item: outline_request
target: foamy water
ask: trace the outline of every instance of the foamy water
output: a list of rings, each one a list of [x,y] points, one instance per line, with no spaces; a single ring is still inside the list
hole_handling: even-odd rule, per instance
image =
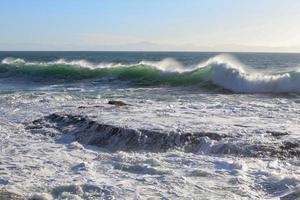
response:
[[[2,61],[3,66],[22,70],[28,74],[11,75],[11,71],[1,71],[2,82],[0,100],[0,134],[1,138],[0,171],[0,187],[23,196],[48,199],[196,199],[204,197],[211,199],[293,199],[299,198],[300,176],[299,164],[300,97],[297,93],[297,79],[290,71],[297,71],[297,67],[274,70],[254,69],[229,56],[214,56],[188,65],[180,62],[181,57],[164,60],[152,61],[137,60],[132,64],[123,64],[128,68],[135,67],[137,63],[156,68],[160,73],[154,76],[144,76],[142,80],[136,78],[140,73],[126,71],[119,77],[113,74],[112,78],[95,76],[71,81],[70,77],[60,76],[50,70],[51,66],[61,72],[56,63],[65,61],[57,59],[50,61],[29,61],[21,56],[9,56],[19,58],[18,62],[14,59]],[[58,63],[66,67],[77,67],[86,69],[95,74],[97,63],[123,63],[103,61],[103,62],[88,61],[92,67],[77,63]],[[129,105],[123,106],[108,105],[108,100],[121,100]],[[171,84],[169,76],[177,76],[179,83],[188,80],[191,84]],[[48,70],[43,79],[31,79],[35,76],[43,74],[44,66]],[[155,76],[166,81],[157,83],[149,82]],[[78,77],[74,71],[62,71],[64,75],[71,73],[71,78]],[[194,82],[193,73],[200,73],[196,78],[203,78],[202,82]],[[201,84],[209,79],[211,85]],[[137,84],[146,80],[147,86]],[[27,66],[34,70],[28,73]],[[50,80],[54,74],[56,79]]]

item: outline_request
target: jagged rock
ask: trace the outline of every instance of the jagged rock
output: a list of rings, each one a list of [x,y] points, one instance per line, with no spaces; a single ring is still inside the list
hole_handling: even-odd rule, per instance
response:
[[[182,133],[176,132],[163,132],[141,129],[133,129],[104,124],[93,120],[88,117],[79,115],[74,115],[62,113],[55,113],[34,121],[26,127],[33,133],[38,133],[53,137],[60,137],[64,134],[71,135],[73,139],[72,141],[76,141],[84,145],[93,145],[115,151],[119,150],[126,151],[130,151],[143,150],[155,152],[164,152],[171,149],[179,149],[186,152],[216,154],[229,154],[256,157],[264,157],[266,156],[277,157],[281,159],[300,157],[300,141],[288,142],[275,142],[271,144],[234,142],[232,137],[228,135],[209,132]]]
[[[187,133],[169,132],[169,133],[150,130],[125,128],[112,125],[102,124],[96,121],[94,121],[85,116],[65,114],[59,114],[55,113],[45,117],[43,120],[36,120],[30,125],[26,127],[36,133],[38,132],[36,130],[44,126],[45,127],[58,130],[58,133],[73,135],[76,141],[82,144],[89,145],[93,145],[107,148],[111,150],[146,150],[156,152],[166,151],[169,149],[181,148],[188,152],[196,152],[201,142],[200,138],[206,137],[212,140],[218,141],[227,136],[208,132]],[[42,134],[53,136],[53,134],[46,134],[41,130]],[[48,126],[52,123],[52,127]]]

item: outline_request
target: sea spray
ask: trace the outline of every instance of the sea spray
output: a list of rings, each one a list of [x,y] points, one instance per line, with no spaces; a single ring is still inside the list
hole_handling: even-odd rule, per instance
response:
[[[212,85],[236,93],[289,93],[293,92],[300,93],[300,73],[299,69],[278,73],[268,73],[259,71],[251,70],[236,59],[231,56],[225,55],[219,55],[193,66],[184,66],[176,60],[167,58],[161,61],[143,61],[131,64],[111,63],[102,63],[94,64],[85,60],[74,60],[68,61],[61,59],[49,62],[28,62],[19,58],[6,58],[2,60],[0,67],[0,77],[5,78],[26,79],[24,80],[48,84],[55,82],[74,82],[89,79],[112,79],[118,81],[125,81],[140,86],[197,86],[201,88],[211,89]]]

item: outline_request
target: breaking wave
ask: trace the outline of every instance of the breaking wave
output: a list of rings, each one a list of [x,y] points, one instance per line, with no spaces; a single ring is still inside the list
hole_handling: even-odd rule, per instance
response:
[[[28,62],[19,58],[7,58],[3,59],[0,65],[0,78],[17,79],[23,79],[36,82],[50,83],[54,82],[65,83],[63,82],[77,81],[91,79],[105,79],[107,78],[122,81],[128,81],[134,84],[147,86],[158,85],[181,86],[199,85],[201,87],[205,87],[213,85],[223,89],[238,93],[289,93],[291,92],[300,93],[300,70],[296,69],[291,71],[278,73],[265,73],[251,70],[235,59],[227,55],[220,55],[209,59],[205,62],[192,66],[184,66],[175,60],[171,59],[165,59],[159,62],[143,61],[134,64],[106,63],[95,64],[84,60],[75,60],[69,61],[62,59],[50,62]]]

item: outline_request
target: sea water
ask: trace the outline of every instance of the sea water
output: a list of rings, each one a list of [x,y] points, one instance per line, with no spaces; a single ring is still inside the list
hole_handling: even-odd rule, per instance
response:
[[[300,94],[300,54],[240,53],[155,52],[0,52],[0,187],[28,197],[51,199],[247,199],[295,199],[300,197]],[[122,106],[107,103],[112,100],[125,102]]]

